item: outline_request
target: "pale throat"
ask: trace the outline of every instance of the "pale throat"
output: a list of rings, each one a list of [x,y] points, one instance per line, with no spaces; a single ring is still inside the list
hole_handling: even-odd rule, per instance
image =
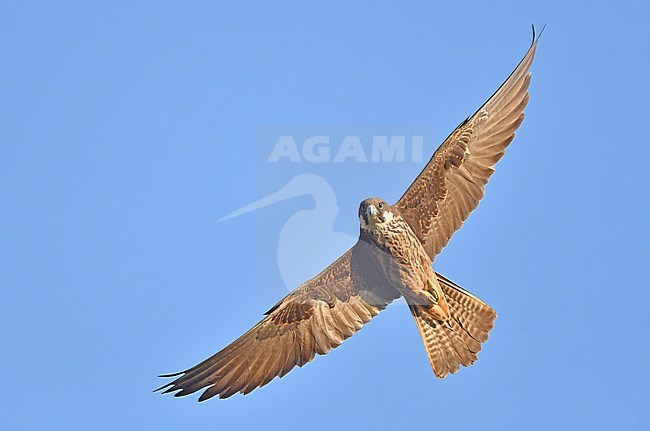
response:
[[[394,214],[390,211],[386,210],[382,212],[383,222],[379,222],[371,218],[367,224],[363,216],[359,216],[360,225],[362,229],[370,232],[377,233],[383,232],[394,219]]]

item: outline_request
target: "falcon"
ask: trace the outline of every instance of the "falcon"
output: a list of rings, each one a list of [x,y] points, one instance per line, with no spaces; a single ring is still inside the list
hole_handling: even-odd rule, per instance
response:
[[[420,334],[434,375],[441,378],[473,363],[494,324],[497,314],[490,306],[433,269],[433,261],[484,196],[485,186],[524,118],[523,111],[529,100],[530,69],[538,41],[533,28],[533,42],[524,57],[504,83],[475,113],[464,121],[448,136],[401,198],[393,206],[379,198],[365,199],[359,206],[360,235],[356,244],[317,276],[305,282],[272,307],[261,321],[227,347],[200,363],[182,372],[159,376],[176,378],[155,391],[183,396],[205,389],[198,401],[203,401],[215,396],[226,398],[236,393],[246,394],[311,361],[316,354],[324,355],[350,337],[394,300],[405,297]]]

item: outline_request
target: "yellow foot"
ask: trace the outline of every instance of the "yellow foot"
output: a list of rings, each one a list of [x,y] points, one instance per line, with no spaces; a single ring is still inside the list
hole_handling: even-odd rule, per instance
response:
[[[432,281],[428,280],[427,279],[427,284],[428,288],[422,291],[423,295],[433,303],[436,304],[438,303],[440,298],[437,291],[435,286]]]

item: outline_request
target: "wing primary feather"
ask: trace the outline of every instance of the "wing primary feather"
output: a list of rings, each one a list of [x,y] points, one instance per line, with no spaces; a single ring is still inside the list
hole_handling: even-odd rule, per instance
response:
[[[459,125],[445,140],[433,155],[423,170],[396,204],[402,216],[417,234],[432,261],[477,206],[484,193],[485,187],[494,170],[496,164],[505,152],[505,148],[512,142],[515,132],[524,120],[523,111],[529,100],[528,88],[531,80],[530,69],[535,53],[539,37],[536,35],[529,49],[508,77],[478,110]]]

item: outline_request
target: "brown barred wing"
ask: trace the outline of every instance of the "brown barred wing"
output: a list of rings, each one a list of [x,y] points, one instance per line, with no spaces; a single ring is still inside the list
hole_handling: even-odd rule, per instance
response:
[[[524,119],[523,111],[529,100],[530,69],[535,53],[538,38],[534,38],[533,43],[524,57],[509,77],[486,103],[473,115],[456,128],[437,150],[423,170],[396,204],[404,217],[416,234],[433,260],[476,207],[484,194],[484,188],[495,169],[495,165],[504,154],[506,148],[514,138],[515,132]]]
[[[274,306],[260,322],[231,344],[211,357],[185,371],[160,377],[177,377],[173,381],[159,388],[164,393],[176,392],[174,396],[184,396],[206,388],[198,401],[203,401],[215,396],[226,398],[238,392],[245,394],[266,384],[276,377],[282,377],[296,366],[300,367],[311,361],[316,354],[324,355],[355,333],[399,295],[394,289],[380,280],[371,255],[376,252],[368,243],[359,242],[320,274],[299,287]]]

